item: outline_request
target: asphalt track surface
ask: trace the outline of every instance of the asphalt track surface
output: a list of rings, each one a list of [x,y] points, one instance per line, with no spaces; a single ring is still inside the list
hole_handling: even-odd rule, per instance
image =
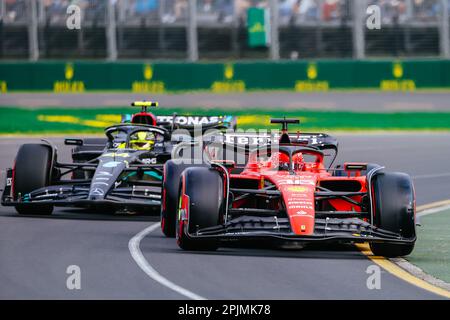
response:
[[[207,93],[147,94],[117,93],[94,93],[72,94],[36,93],[10,93],[0,95],[0,106],[18,106],[31,108],[44,107],[65,107],[69,108],[98,107],[118,107],[129,106],[132,101],[145,99],[159,101],[161,107],[205,108],[210,109],[216,108],[237,109],[248,107],[267,109],[275,108],[289,110],[301,108],[320,110],[342,110],[384,112],[393,111],[450,111],[450,92],[416,92],[412,93],[394,92],[337,92],[317,93],[271,92],[260,92],[219,94]]]
[[[116,216],[95,214],[78,209],[57,209],[53,217],[43,218],[17,216],[12,208],[0,207],[0,299],[119,299],[182,299],[186,297],[155,281],[141,270],[131,255],[128,246],[130,239],[143,230],[157,222],[157,218],[141,216]],[[224,248],[212,253],[181,252],[173,239],[164,238],[158,227],[142,239],[140,247],[146,262],[164,278],[196,295],[210,299],[432,299],[441,297],[407,283],[383,270],[381,274],[381,290],[369,290],[366,285],[368,275],[365,270],[373,263],[353,247],[313,248],[301,250],[283,250],[248,248]],[[411,174],[415,180],[418,205],[450,198],[450,169],[447,164],[450,157],[450,134],[395,134],[391,135],[345,135],[340,137],[340,159],[356,161],[369,161],[386,165],[389,170],[400,170]],[[2,138],[0,142],[0,165],[2,169],[11,165],[19,144],[36,139]],[[69,265],[78,265],[81,269],[81,290],[67,290],[66,285],[66,270]],[[61,139],[49,138],[58,144],[62,160],[68,160],[68,147],[61,146]]]

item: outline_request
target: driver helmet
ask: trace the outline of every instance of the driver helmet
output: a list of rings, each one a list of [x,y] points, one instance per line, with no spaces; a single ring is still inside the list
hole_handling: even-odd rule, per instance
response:
[[[293,156],[292,162],[293,160],[294,170],[303,170],[305,166],[304,158],[302,153],[300,151]]]
[[[141,131],[139,132],[133,133],[130,137],[129,145],[131,149],[137,150],[141,150],[150,151],[153,149],[155,143],[156,137],[155,139],[155,134],[151,132]]]
[[[282,171],[289,171],[290,167],[290,162],[289,157],[288,155],[281,152],[279,152],[278,155],[278,169]]]

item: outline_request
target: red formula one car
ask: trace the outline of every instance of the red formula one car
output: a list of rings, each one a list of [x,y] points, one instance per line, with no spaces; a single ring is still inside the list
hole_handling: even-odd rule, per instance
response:
[[[200,165],[192,166],[177,164],[172,160],[165,164],[162,228],[165,234],[169,236],[175,233],[180,247],[187,250],[214,250],[230,241],[261,240],[276,241],[304,246],[309,243],[330,242],[359,243],[368,241],[374,254],[389,257],[404,256],[412,252],[416,240],[415,227],[415,196],[412,180],[407,174],[386,172],[382,166],[362,163],[346,163],[327,170],[326,157],[331,156],[331,163],[337,158],[337,139],[325,134],[310,134],[288,133],[287,127],[289,123],[299,123],[296,119],[272,119],[272,123],[282,123],[283,129],[269,147],[261,146],[247,152],[245,165],[240,167],[233,161],[212,158]],[[206,145],[205,149],[209,155],[214,147]]]

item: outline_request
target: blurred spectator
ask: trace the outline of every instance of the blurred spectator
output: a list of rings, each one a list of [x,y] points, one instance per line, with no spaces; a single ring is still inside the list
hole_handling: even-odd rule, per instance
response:
[[[221,22],[229,23],[233,21],[234,7],[234,0],[216,0],[217,4],[217,9],[219,13],[218,19],[220,23]]]
[[[299,11],[300,21],[314,21],[318,20],[320,11],[319,9],[319,5],[318,0],[303,0],[300,2]]]
[[[292,22],[294,17],[298,14],[298,5],[300,1],[301,0],[280,0],[279,7],[280,22],[283,24],[287,22]]]
[[[106,11],[107,1],[111,0],[100,1],[96,0],[72,0],[70,4],[76,4],[82,7],[84,6],[83,15],[84,20],[90,22],[97,23],[106,21]]]
[[[413,6],[414,14],[415,18],[422,21],[433,20],[437,17],[440,11],[440,5],[439,1],[435,0],[414,0]]]
[[[340,17],[339,16],[339,0],[325,0],[325,1],[322,8],[322,20],[325,21],[335,20]]]
[[[233,21],[234,4],[234,0],[197,0],[197,11],[198,15],[199,23],[204,22],[220,22],[229,23]]]
[[[235,0],[235,13],[240,20],[245,21],[246,19],[247,9],[251,6],[251,2],[248,0]]]
[[[197,7],[198,5],[197,11],[201,13],[212,13],[214,10],[214,1],[212,0],[198,0],[197,3]]]
[[[139,18],[152,20],[158,19],[159,15],[159,0],[135,0],[134,12]]]
[[[27,20],[26,11],[27,8],[25,0],[6,0],[5,3],[5,22],[12,22],[25,21]]]
[[[347,19],[349,15],[348,11],[353,0],[278,0],[280,23],[325,22],[342,21]],[[112,0],[121,11],[118,15],[125,20],[132,20],[134,16],[146,19],[158,19],[161,13],[161,20],[165,23],[172,23],[185,21],[187,17],[189,0]],[[383,24],[402,23],[408,21],[437,21],[441,11],[441,0],[367,0],[368,5],[374,4],[380,6]],[[231,23],[235,17],[245,23],[247,10],[250,7],[269,7],[269,0],[197,0],[197,10],[199,23],[213,22],[218,23]],[[42,7],[47,22],[53,24],[64,23],[67,16],[66,9],[71,4],[79,5],[82,9],[84,19],[94,22],[103,21],[106,15],[106,3],[111,0],[39,0],[38,2]],[[3,16],[6,23],[27,22],[27,6],[30,0],[0,0],[4,2],[5,12]],[[411,8],[406,8],[409,3],[413,4]]]
[[[175,19],[178,20],[184,19],[187,17],[188,5],[188,0],[176,0],[175,5]]]

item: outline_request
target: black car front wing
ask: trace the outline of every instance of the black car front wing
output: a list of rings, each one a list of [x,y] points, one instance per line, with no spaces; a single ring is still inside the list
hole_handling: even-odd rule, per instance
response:
[[[111,205],[117,208],[159,206],[161,205],[161,192],[162,182],[158,181],[153,181],[139,180],[133,181],[133,186],[121,187],[112,187],[103,199],[91,199],[89,195],[91,180],[89,179],[83,180],[79,179],[67,180],[60,180],[54,185],[38,189],[23,195],[20,194],[14,197],[12,189],[13,174],[12,169],[8,169],[6,179],[5,187],[2,194],[1,203],[4,206],[47,204],[51,204],[57,206],[86,206],[93,205],[97,206],[106,205]]]

